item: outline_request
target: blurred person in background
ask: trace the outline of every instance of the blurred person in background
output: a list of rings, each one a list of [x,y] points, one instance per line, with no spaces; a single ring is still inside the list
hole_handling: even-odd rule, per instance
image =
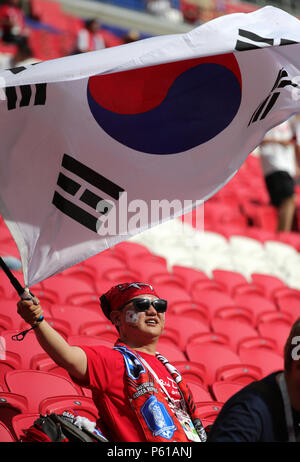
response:
[[[208,435],[208,442],[300,442],[300,317],[292,327],[284,349],[284,371],[278,371],[270,374],[261,380],[252,382],[230,398],[224,405],[217,417]]]
[[[75,54],[83,53],[93,51],[100,50],[106,48],[106,44],[103,32],[102,34],[100,25],[97,19],[88,19],[85,23],[85,27],[78,32],[76,47],[74,53]]]
[[[130,30],[123,38],[124,45],[125,44],[130,43],[141,40],[140,33],[135,30]]]
[[[291,118],[270,130],[265,136],[260,146],[260,155],[261,163],[266,185],[270,198],[271,204],[277,208],[278,214],[278,220],[277,231],[291,231],[296,207],[296,197],[294,189],[295,180],[298,170],[297,160],[298,156],[295,146],[295,118]]]
[[[22,8],[21,1],[19,0],[6,0],[0,7],[0,24],[1,38],[4,42],[9,43],[17,43],[21,41],[25,37],[29,34],[25,24],[25,14]]]
[[[17,45],[17,50],[14,56],[12,57],[10,65],[11,68],[30,65],[38,62],[41,60],[36,59],[33,55],[33,53],[26,39],[20,41]]]
[[[18,313],[28,323],[35,327],[34,331],[38,341],[46,353],[60,366],[67,370],[74,382],[92,390],[92,396],[99,413],[98,427],[109,441],[124,442],[202,442],[206,440],[206,433],[198,416],[191,392],[181,375],[156,349],[159,338],[164,329],[167,301],[159,298],[153,287],[149,284],[136,282],[116,285],[100,297],[101,308],[104,314],[116,327],[119,337],[114,346],[72,346],[44,320],[38,321],[43,312],[37,299],[23,300],[18,303]]]
[[[147,11],[152,14],[168,20],[173,22],[177,22],[178,23],[183,21],[183,17],[182,13],[178,10],[174,8],[172,8],[170,0],[147,0]]]

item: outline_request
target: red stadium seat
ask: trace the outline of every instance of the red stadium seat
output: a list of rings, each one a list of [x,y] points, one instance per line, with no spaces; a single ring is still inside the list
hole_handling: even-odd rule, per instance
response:
[[[212,384],[212,390],[214,397],[217,401],[224,402],[224,403],[232,396],[244,387],[246,385],[235,382],[223,381],[217,381]]]
[[[73,410],[79,414],[80,416],[85,417],[94,422],[99,418],[97,409],[92,399],[85,396],[79,396],[75,397],[72,395],[63,395],[44,399],[39,406],[39,412],[44,415],[53,413],[62,414],[66,410]]]
[[[168,312],[173,313],[171,314],[187,317],[193,318],[203,323],[208,325],[210,321],[210,317],[208,308],[202,303],[197,303],[193,301],[184,301],[182,302],[174,302],[169,306],[168,304]]]
[[[68,337],[67,341],[69,345],[78,346],[85,346],[83,345],[90,346],[95,346],[100,345],[110,348],[114,345],[114,344],[115,343],[108,339],[103,339],[100,337],[85,335],[73,335],[69,337]]]
[[[213,399],[209,392],[199,384],[197,384],[194,382],[189,382],[187,379],[186,382],[191,391],[193,396],[194,402],[205,402],[209,401]]]
[[[226,335],[222,333],[210,332],[206,332],[208,333],[200,333],[194,334],[190,337],[188,341],[188,345],[196,343],[198,344],[207,343],[217,344],[221,345],[230,346],[229,337]]]
[[[252,294],[242,294],[234,296],[234,299],[237,305],[243,306],[251,310],[256,319],[262,312],[267,311],[276,310],[276,306],[268,299],[264,297],[258,295]]]
[[[277,277],[269,275],[256,273],[253,273],[251,276],[253,283],[257,285],[257,286],[261,286],[264,291],[264,295],[270,299],[271,301],[272,299],[272,295],[275,289],[282,288],[286,287],[285,283],[280,279]]]
[[[226,365],[219,368],[216,373],[216,381],[224,381],[235,382],[246,385],[256,380],[260,380],[263,376],[260,368],[256,366],[248,364],[238,364],[234,365]]]
[[[165,327],[161,335],[160,336],[160,340],[163,340],[164,342],[168,342],[178,347],[178,331],[174,330],[175,329],[167,328]]]
[[[24,436],[24,432],[33,425],[34,421],[40,417],[40,414],[36,413],[24,413],[16,415],[12,418],[12,426],[14,430],[17,440],[19,440]]]
[[[183,287],[179,287],[176,283],[168,283],[163,284],[155,284],[155,287],[154,287],[160,298],[167,300],[169,304],[176,303],[174,302],[188,301],[192,301],[190,293],[185,289]]]
[[[189,290],[187,289],[185,281],[183,277],[174,273],[172,273],[165,271],[167,272],[163,272],[155,273],[151,276],[151,281],[150,281],[153,286],[156,287],[156,284],[172,284],[177,286],[186,290]]]
[[[93,286],[85,281],[79,279],[75,277],[69,276],[61,276],[53,276],[46,281],[45,285],[45,289],[55,291],[58,295],[58,303],[67,303],[68,298],[77,294],[90,292],[92,294],[95,290]]]
[[[173,362],[174,367],[176,367],[184,378],[186,380],[190,383],[193,382],[200,384],[204,387],[206,387],[206,373],[204,365],[203,365],[199,363],[189,361],[185,360],[187,361],[177,361]]]
[[[256,321],[254,316],[252,312],[247,308],[239,306],[230,306],[228,307],[224,307],[220,308],[215,312],[213,320],[214,319],[218,319],[235,321],[245,323],[249,325],[254,327],[256,325]]]
[[[223,285],[224,284],[213,279],[211,281],[210,279],[208,280],[195,281],[192,285],[192,286],[190,290],[192,294],[196,294],[202,291],[203,290],[214,290],[218,291],[225,292],[227,291],[225,286]]]
[[[237,350],[239,355],[243,350],[255,348],[256,349],[262,349],[262,355],[265,350],[276,352],[277,352],[277,345],[276,341],[272,339],[267,337],[263,337],[256,335],[257,336],[241,339],[237,346]]]
[[[60,395],[73,395],[80,396],[78,390],[72,382],[64,377],[56,375],[51,373],[34,370],[15,370],[7,373],[5,377],[6,384],[9,390],[13,393],[23,394],[28,399],[28,412],[38,412],[40,402],[44,399]]]
[[[293,320],[293,322],[297,320],[300,316],[300,295],[299,295],[295,293],[294,294],[290,294],[284,295],[277,297],[276,301],[280,311],[287,313],[288,313],[292,316]]]
[[[10,331],[5,331],[0,334],[4,337],[6,344],[6,348],[7,352],[12,353],[19,356],[21,363],[21,368],[26,369],[30,368],[31,360],[34,355],[45,352],[39,344],[33,331],[28,332],[23,340],[24,341],[16,341],[12,340],[12,336],[20,333],[20,330],[12,330]],[[30,328],[30,326],[27,327]]]
[[[92,287],[95,292],[96,292],[97,288],[95,284],[95,269],[83,263],[75,265],[67,269],[60,273],[61,276],[66,277],[70,277],[81,280],[82,281]]]
[[[100,322],[107,321],[107,318],[103,314],[100,307],[96,310],[88,308],[76,306],[68,305],[59,305],[52,307],[51,312],[53,318],[59,320],[64,321],[70,323],[71,329],[71,335],[75,335],[79,333],[81,327],[88,322]]]
[[[222,292],[217,290],[200,290],[202,291],[192,292],[194,302],[202,303],[208,307],[211,316],[214,316],[215,312],[220,308],[226,306],[233,306],[238,305],[233,298],[229,296],[226,292]]]
[[[146,247],[138,243],[136,243],[129,241],[125,241],[115,245],[113,248],[113,254],[115,254],[118,258],[122,259],[125,263],[132,258],[139,256],[151,254],[150,250]]]
[[[226,319],[214,318],[212,321],[212,325],[213,331],[217,334],[222,334],[227,336],[230,346],[237,352],[238,344],[245,338],[258,336],[257,331],[253,327],[246,323],[234,320]]]
[[[68,298],[68,305],[72,306],[73,305],[74,305],[81,308],[87,308],[95,310],[100,312],[102,316],[102,312],[100,306],[99,297],[98,293],[81,293],[75,295]],[[111,287],[111,283],[109,283],[109,288]]]
[[[262,372],[263,376],[265,376],[271,373],[279,370],[283,370],[284,366],[283,361],[283,357],[273,351],[268,349],[256,348],[243,348],[239,354],[240,358],[243,363],[251,364],[260,368]]]
[[[232,295],[233,291],[234,288],[239,284],[247,283],[247,279],[240,273],[232,271],[216,269],[212,271],[214,279],[224,285],[230,295]]]
[[[0,443],[3,442],[15,442],[16,440],[16,439],[7,427],[0,421]]]
[[[143,282],[147,282],[151,281],[151,277],[155,274],[161,272],[167,272],[167,262],[165,258],[151,254],[144,254],[142,255],[138,255],[129,259],[127,262],[127,267],[134,272],[138,272],[141,276]]]
[[[6,384],[4,378],[5,378],[5,374],[9,371],[22,368],[21,367],[21,359],[19,355],[14,353],[8,352],[6,350],[5,357],[6,358],[1,359],[0,362],[0,384],[4,392],[5,389],[6,391]]]
[[[82,325],[79,330],[79,335],[89,335],[98,337],[109,340],[110,342],[114,342],[116,341],[118,337],[118,333],[114,325],[107,320],[107,322],[89,322],[87,323]]]
[[[219,367],[231,364],[239,364],[242,362],[239,356],[235,353],[228,347],[223,345],[211,343],[205,343],[199,344],[195,343],[191,343],[186,345],[186,353],[189,360],[193,362],[199,362],[205,366],[207,375],[207,383],[212,384],[216,379],[216,372]]]
[[[90,267],[92,267],[95,271],[95,277],[100,280],[108,269],[121,268],[126,269],[126,265],[118,256],[114,256],[113,252],[109,251],[105,251],[91,257],[84,261]]]
[[[263,313],[261,317],[259,317],[258,322],[257,328],[260,335],[274,340],[277,344],[277,351],[279,354],[283,354],[285,344],[290,332],[291,327],[292,323],[292,317],[288,313],[282,312],[282,313],[278,312],[271,312]]]
[[[9,392],[0,392],[0,420],[13,434],[12,419],[13,417],[19,414],[27,412],[28,408],[28,402],[25,396]]]
[[[159,339],[157,346],[157,350],[161,355],[166,357],[170,363],[177,361],[186,361],[186,358],[187,359],[185,355],[179,348],[174,345],[173,345],[168,342],[164,342],[163,340]]]
[[[166,316],[165,327],[170,328],[178,332],[178,345],[180,349],[184,351],[187,343],[189,339],[193,334],[200,333],[205,333],[210,331],[208,325],[201,322],[195,319],[194,319],[180,315],[176,315],[167,313]]]
[[[238,295],[252,294],[264,297],[264,292],[263,288],[257,285],[252,283],[253,284],[246,282],[248,283],[239,284],[234,287],[232,294],[233,297],[236,297]]]
[[[108,269],[103,273],[102,278],[98,285],[98,292],[102,292],[101,286],[102,287],[103,286],[103,282],[105,281],[109,282],[109,287],[110,287],[118,283],[134,282],[139,281],[143,278],[142,277],[141,274],[137,271],[130,269],[130,270],[126,268],[110,268],[112,269]]]
[[[204,420],[207,423],[212,424],[215,420],[222,408],[224,404],[223,402],[214,401],[212,400],[213,401],[201,402],[196,402],[197,413],[203,424]]]
[[[172,269],[173,273],[181,277],[185,280],[185,288],[186,286],[189,291],[195,281],[205,280],[209,281],[210,280],[208,276],[203,272],[202,271],[187,267],[179,265],[174,265]]]

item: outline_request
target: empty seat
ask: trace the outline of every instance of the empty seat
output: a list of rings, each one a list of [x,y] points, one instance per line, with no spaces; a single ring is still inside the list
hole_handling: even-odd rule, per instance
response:
[[[114,343],[117,339],[118,337],[118,333],[114,325],[107,320],[107,322],[89,322],[82,325],[79,330],[79,335],[89,335],[98,337],[98,336],[109,341]]]
[[[220,345],[230,346],[229,337],[223,333],[209,332],[205,333],[200,333],[194,334],[189,338],[188,343],[188,344],[192,344],[197,343],[197,344],[206,343],[221,344]]]
[[[15,442],[16,440],[13,435],[7,427],[0,421],[0,442]]]
[[[220,308],[226,306],[234,306],[237,304],[231,296],[227,293],[216,290],[201,290],[199,291],[193,291],[192,294],[193,300],[196,302],[202,303],[207,306],[211,316],[214,316],[214,313]]]
[[[0,392],[0,420],[9,430],[9,431],[13,433],[12,420],[14,416],[28,411],[28,402],[25,396],[19,394],[8,392]]]
[[[226,335],[229,343],[234,350],[237,351],[238,345],[241,341],[249,337],[253,337],[258,336],[257,331],[250,325],[246,323],[234,320],[226,319],[214,318],[212,321],[212,325],[213,331],[217,334],[221,334],[221,333]]]
[[[193,396],[194,402],[206,402],[211,400],[213,398],[212,397],[208,391],[200,384],[196,384],[195,382],[189,382],[187,379],[186,382],[191,391]]]
[[[84,345],[89,346],[93,346],[100,345],[105,346],[109,348],[113,347],[114,343],[112,340],[105,338],[107,339],[103,339],[100,337],[93,336],[87,335],[73,335],[69,337],[68,337],[67,341],[69,345],[76,346]]]
[[[221,283],[226,287],[227,291],[231,296],[234,288],[239,284],[247,283],[247,279],[240,273],[233,271],[217,269],[213,270],[213,276],[215,280]]]
[[[212,400],[213,401],[201,402],[196,402],[197,413],[203,424],[204,420],[206,424],[212,424],[221,410],[224,404],[223,402],[214,401]]]
[[[193,268],[188,267],[179,265],[174,265],[172,269],[174,274],[184,278],[187,289],[190,290],[192,286],[195,281],[204,280],[210,280],[208,276],[203,271],[197,270]]]
[[[188,301],[192,301],[191,295],[190,294],[187,290],[182,287],[180,287],[175,283],[176,284],[170,283],[166,283],[162,284],[155,284],[155,289],[160,298],[167,300],[169,304],[171,304],[177,302]]]
[[[217,370],[216,375],[216,381],[226,381],[235,382],[246,385],[256,380],[260,380],[263,377],[261,369],[259,367],[249,364],[236,364],[234,365],[228,365],[222,366]]]
[[[186,361],[177,361],[173,362],[173,365],[189,383],[194,382],[198,384],[200,384],[204,387],[206,387],[206,373],[204,365],[199,363],[189,361],[185,360]]]
[[[19,355],[11,352],[6,351],[4,357],[0,359],[0,384],[4,391],[6,388],[5,379],[5,374],[9,371],[21,368],[21,359]]]
[[[262,316],[258,321],[258,331],[262,337],[267,337],[272,339],[276,342],[277,346],[277,351],[279,354],[283,354],[285,344],[290,332],[291,327],[292,323],[292,318],[286,318],[279,316],[288,313],[283,313],[275,312],[278,316],[272,318],[269,314],[269,322],[266,317],[265,320]]]
[[[242,362],[244,363],[251,364],[260,368],[262,372],[263,376],[265,376],[273,372],[281,370],[284,368],[283,357],[273,351],[268,349],[256,348],[246,348],[242,349],[239,355]]]
[[[204,304],[191,301],[184,301],[182,302],[174,302],[169,306],[168,304],[168,309],[172,314],[177,315],[193,318],[199,321],[208,325],[210,321],[210,316],[208,308]]]
[[[279,307],[280,311],[288,313],[292,316],[293,320],[293,322],[300,317],[300,295],[296,294],[290,294],[279,296],[276,301],[278,307]]]
[[[87,282],[71,276],[61,276],[53,276],[46,281],[45,285],[45,289],[55,291],[58,295],[58,303],[67,303],[67,299],[71,296],[82,293],[88,293],[86,292],[94,293],[95,290],[93,286]]]
[[[273,293],[275,289],[282,288],[286,287],[285,283],[282,280],[277,277],[265,274],[263,274],[253,273],[251,276],[252,280],[257,286],[261,286],[264,291],[264,295],[270,299],[272,300],[272,293]]]
[[[158,284],[172,284],[176,285],[181,288],[188,290],[188,288],[183,277],[177,274],[168,272],[161,272],[157,273],[154,273],[151,277],[151,283],[155,288],[157,283]]]
[[[208,325],[195,319],[191,319],[190,317],[186,317],[182,315],[178,315],[172,314],[167,313],[165,320],[165,327],[170,328],[178,332],[178,345],[181,350],[184,350],[187,343],[189,339],[193,334],[209,332],[210,331]]]
[[[75,335],[78,334],[82,326],[88,322],[102,322],[107,319],[103,314],[100,307],[96,310],[88,308],[76,306],[68,305],[58,305],[51,308],[52,318],[70,323],[71,329],[71,335]]]
[[[44,399],[60,395],[73,395],[80,396],[78,390],[72,382],[73,381],[67,379],[48,372],[33,370],[15,370],[7,373],[5,377],[6,385],[11,392],[21,394],[27,398],[28,404],[28,411],[33,413],[38,411],[40,402]]]
[[[275,352],[277,352],[277,346],[276,341],[271,338],[265,337],[263,337],[256,335],[257,336],[241,339],[237,346],[237,350],[239,355],[243,350],[255,348],[256,349],[262,348],[262,354],[266,349]]]
[[[242,294],[234,296],[234,299],[237,305],[243,306],[251,310],[251,311],[256,318],[257,320],[258,315],[265,311],[269,311],[276,310],[276,306],[268,299],[264,297],[254,294]]]
[[[243,383],[232,382],[226,381],[217,381],[212,384],[212,390],[214,397],[217,401],[220,401],[225,403],[228,399],[240,390],[245,386]]]
[[[234,364],[240,364],[241,360],[239,356],[235,353],[228,347],[223,345],[211,343],[205,343],[199,344],[195,343],[191,343],[186,345],[186,353],[189,360],[195,362],[199,362],[205,366],[207,375],[207,383],[212,384],[216,379],[216,372],[218,368],[225,365]]]
[[[167,358],[170,363],[177,361],[184,361],[187,359],[185,355],[179,348],[174,345],[173,345],[168,342],[164,342],[163,340],[159,339],[157,346],[157,351],[163,356]]]
[[[24,369],[30,368],[31,359],[34,355],[44,353],[44,351],[38,342],[35,335],[33,331],[28,332],[23,340],[24,341],[16,341],[12,340],[12,336],[20,333],[20,330],[14,330],[10,331],[5,331],[0,334],[4,337],[6,344],[6,348],[7,352],[13,353],[19,357],[21,361],[20,367]],[[30,328],[29,324],[27,328]]]
[[[255,317],[251,311],[251,310],[245,307],[239,306],[230,306],[228,307],[224,307],[220,308],[215,312],[213,320],[214,319],[228,320],[235,321],[245,323],[251,326],[255,326],[256,325],[256,321]]]

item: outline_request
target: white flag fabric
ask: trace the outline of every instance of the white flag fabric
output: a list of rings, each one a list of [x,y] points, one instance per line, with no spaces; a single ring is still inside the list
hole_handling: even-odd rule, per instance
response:
[[[221,17],[184,34],[157,37],[113,48],[12,69],[0,72],[2,91],[0,109],[0,210],[18,246],[22,261],[25,283],[29,287],[137,233],[169,218],[187,212],[210,197],[229,181],[268,130],[300,111],[300,104],[298,100],[300,67],[300,22],[294,17],[274,7],[266,7],[249,14],[235,14]]]

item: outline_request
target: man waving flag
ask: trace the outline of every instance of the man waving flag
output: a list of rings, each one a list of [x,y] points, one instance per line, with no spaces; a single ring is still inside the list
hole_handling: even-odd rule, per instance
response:
[[[298,77],[300,73],[300,22],[294,17],[274,7],[266,7],[250,14],[233,14],[216,19],[185,34],[157,37],[113,48],[2,71],[0,75],[2,90],[0,109],[1,126],[0,173],[0,210],[18,246],[22,260],[25,283],[30,286],[172,216],[182,215],[210,197],[229,181],[269,129],[300,111]],[[170,207],[162,207],[162,202]]]

